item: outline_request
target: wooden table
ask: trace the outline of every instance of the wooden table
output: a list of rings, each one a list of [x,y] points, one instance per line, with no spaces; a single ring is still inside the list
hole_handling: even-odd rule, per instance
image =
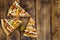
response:
[[[32,14],[33,19],[36,21],[36,27],[38,35],[38,36],[39,37],[35,38],[21,37],[21,36],[20,32],[18,28],[13,32],[11,36],[6,36],[2,28],[0,28],[0,40],[52,40],[50,39],[55,40],[60,40],[60,0],[19,0],[20,4],[20,6],[26,10],[31,16]],[[0,0],[0,20],[2,18],[6,18],[7,13],[9,9],[9,8],[15,0]]]

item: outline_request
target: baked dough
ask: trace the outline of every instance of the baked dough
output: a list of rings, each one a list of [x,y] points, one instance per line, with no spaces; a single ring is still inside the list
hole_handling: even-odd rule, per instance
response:
[[[8,35],[11,34],[23,22],[19,20],[14,20],[14,19],[1,19],[1,24],[2,24],[2,27],[6,34]],[[11,20],[13,20],[12,22]],[[10,21],[10,22],[9,21]],[[11,23],[10,23],[11,22]]]
[[[19,5],[16,1],[12,4],[14,5],[11,5],[10,10],[9,8],[8,15],[6,16],[12,17],[10,16],[17,17],[29,17],[30,15]]]

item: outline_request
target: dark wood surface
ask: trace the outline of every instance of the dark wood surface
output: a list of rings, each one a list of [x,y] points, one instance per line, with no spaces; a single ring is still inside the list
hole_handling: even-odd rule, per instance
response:
[[[19,0],[20,4],[20,6],[26,10],[30,15],[32,15],[33,18],[36,22],[36,27],[38,35],[37,39],[35,38],[30,38],[21,36],[20,32],[18,28],[11,34],[13,35],[7,36],[6,35],[2,28],[0,28],[0,40],[60,40],[60,0]],[[2,18],[6,18],[6,15],[9,9],[9,8],[15,0],[0,0],[0,20]],[[0,27],[1,27],[1,26],[0,25]]]
[[[51,25],[51,19],[52,7],[52,3],[51,5],[52,1],[50,0],[36,0],[36,15],[37,15],[36,19],[37,23],[37,31],[39,35],[38,36],[37,40],[51,40],[51,27],[50,29]]]
[[[53,38],[51,39],[56,40],[60,40],[60,0],[53,0],[52,11],[53,11],[52,16],[52,34]]]

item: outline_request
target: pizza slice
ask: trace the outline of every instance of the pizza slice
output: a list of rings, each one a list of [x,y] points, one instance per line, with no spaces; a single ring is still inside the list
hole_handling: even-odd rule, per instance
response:
[[[3,19],[1,19],[1,21],[2,27],[6,34],[9,35],[11,32],[11,28],[8,28],[11,26]]]
[[[23,36],[30,37],[37,37],[37,33],[35,28],[31,27],[27,27],[25,30],[24,34],[23,35]]]
[[[9,8],[8,15],[6,16],[13,17],[29,17],[30,15],[19,5],[20,4],[15,1],[13,4],[12,6],[11,4],[10,10]]]
[[[37,32],[35,28],[34,27],[35,23],[33,19],[31,18],[30,17],[28,24],[27,23],[27,28],[26,28],[24,33],[23,36],[32,37],[37,37]]]
[[[13,21],[14,21],[14,24],[17,20],[16,21],[13,20],[12,22],[8,22],[12,20],[8,19],[9,20],[5,19],[1,19],[2,28],[3,28],[6,34],[7,35],[11,34],[18,26],[18,24],[19,26],[21,22],[17,22],[15,25],[17,26],[14,26],[12,25]]]
[[[35,24],[35,22],[31,16],[29,20],[29,21],[27,25],[28,26],[32,26],[30,25],[34,26]]]

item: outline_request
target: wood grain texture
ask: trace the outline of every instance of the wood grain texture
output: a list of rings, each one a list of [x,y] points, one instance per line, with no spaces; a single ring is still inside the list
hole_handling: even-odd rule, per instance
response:
[[[0,0],[0,20],[2,18],[6,18],[6,10],[5,12],[6,8],[5,10],[6,4],[6,2],[4,5],[4,0]],[[0,40],[6,40],[6,37],[5,33],[1,27],[1,22],[0,25]]]
[[[35,12],[36,14],[35,10],[36,12],[35,7],[36,3],[35,5],[35,0],[20,0],[20,4],[23,9],[25,9],[25,11],[29,13],[35,21]],[[36,38],[25,37],[21,36],[21,40],[36,40]]]
[[[52,39],[55,40],[60,40],[60,0],[53,0],[53,1],[52,5],[53,3],[52,8],[52,12],[53,10],[52,15]]]
[[[5,33],[2,28],[0,28],[0,40],[6,40],[6,36]],[[0,26],[1,27],[1,26]]]
[[[6,4],[4,1],[5,0],[1,0],[0,3],[0,18],[5,18],[6,16],[6,10],[5,12],[6,8],[5,10]]]
[[[21,6],[21,7],[25,9],[30,15],[32,15],[33,18],[36,22],[36,26],[38,35],[37,39],[35,38],[30,38],[21,36],[21,40],[51,40],[51,28],[52,26],[52,40],[60,40],[60,0],[21,0],[19,1]],[[4,1],[6,0],[1,0],[0,3],[0,20],[2,18],[6,18],[6,15],[10,7],[15,0],[8,0]],[[0,32],[2,33],[2,35],[0,34],[0,40],[16,40],[20,40],[20,31],[19,30],[15,30],[12,35],[8,36],[6,36],[2,28],[0,28]],[[51,18],[52,16],[52,20]],[[36,18],[35,19],[35,17],[36,17]],[[51,21],[52,21],[52,22],[51,23]],[[53,25],[51,25],[51,24],[52,24]],[[16,37],[17,36],[19,37]],[[15,39],[15,38],[16,38],[17,39]]]
[[[39,34],[37,36],[39,36],[37,37],[37,40],[43,40],[41,39],[42,38],[42,35],[41,35],[41,28],[40,28],[40,24],[39,23],[41,23],[39,22],[41,20],[42,21],[39,17],[42,17],[39,15],[40,14],[40,0],[36,0],[36,27],[37,27],[37,33]],[[40,19],[40,20],[39,20]]]
[[[51,40],[51,35],[50,26],[51,28],[50,23],[50,16],[52,8],[50,7],[52,7],[51,2],[51,0],[35,0],[37,1],[36,4],[36,11],[37,19],[38,23],[37,21],[38,25],[37,30],[39,35],[40,35],[37,39],[38,40]],[[39,34],[39,33],[40,33],[41,34]]]

